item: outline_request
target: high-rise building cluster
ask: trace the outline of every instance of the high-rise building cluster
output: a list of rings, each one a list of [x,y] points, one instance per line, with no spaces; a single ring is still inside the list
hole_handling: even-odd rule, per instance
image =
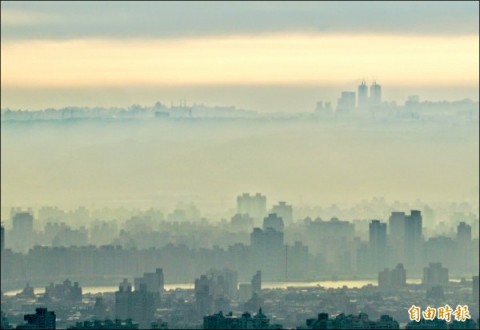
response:
[[[381,86],[375,80],[372,84],[369,89],[365,81],[362,81],[357,90],[357,94],[352,91],[345,91],[341,92],[341,96],[337,101],[337,107],[336,112],[342,113],[349,112],[357,108],[361,110],[368,110],[366,109],[374,110],[382,105],[382,90]]]

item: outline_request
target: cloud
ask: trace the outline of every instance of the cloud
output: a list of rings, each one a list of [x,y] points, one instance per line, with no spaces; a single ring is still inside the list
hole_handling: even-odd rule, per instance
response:
[[[37,39],[114,38],[163,38],[193,36],[267,33],[278,32],[302,32],[384,34],[478,34],[479,22],[478,14],[479,6],[478,2],[351,2],[173,2],[2,2],[2,40]]]

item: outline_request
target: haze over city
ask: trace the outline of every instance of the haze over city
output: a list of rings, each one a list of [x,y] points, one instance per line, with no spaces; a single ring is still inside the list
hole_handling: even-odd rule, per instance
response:
[[[473,2],[120,2],[1,2],[1,329],[45,328],[50,329],[192,329],[274,329],[477,328],[479,323],[479,2]]]

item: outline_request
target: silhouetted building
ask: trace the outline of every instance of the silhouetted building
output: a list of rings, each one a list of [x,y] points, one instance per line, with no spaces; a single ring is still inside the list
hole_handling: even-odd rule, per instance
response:
[[[410,215],[406,217],[405,236],[405,244],[404,248],[405,254],[405,259],[406,265],[408,269],[418,269],[421,265],[423,257],[422,218],[421,211],[416,210],[412,210]]]
[[[125,278],[119,286],[119,290],[115,294],[115,315],[116,319],[131,319],[139,323],[140,328],[147,328],[154,321],[155,303],[155,294],[147,291],[146,285],[141,284],[139,290],[132,291],[131,285]]]
[[[103,320],[107,318],[107,307],[102,297],[96,297],[95,300],[94,308],[93,309],[93,313],[96,320]]]
[[[195,309],[197,316],[202,317],[210,314],[217,310],[230,310],[230,301],[237,298],[238,273],[229,269],[218,270],[212,269],[206,275],[202,275],[195,280]]]
[[[379,272],[378,277],[378,284],[380,289],[385,290],[395,290],[403,288],[406,286],[406,271],[402,264],[398,264],[393,270],[389,270],[388,268],[383,271]]]
[[[222,312],[217,313],[217,314],[205,316],[203,319],[204,320],[203,327],[205,329],[269,329],[269,320],[263,313],[261,309],[259,309],[258,313],[252,317],[250,313],[246,312],[239,317],[233,316],[232,312],[224,316]]]
[[[374,107],[380,106],[381,104],[382,99],[381,90],[381,86],[375,82],[370,86],[370,105]]]
[[[360,109],[364,109],[368,107],[368,88],[365,82],[366,81],[362,81],[360,85],[358,87],[358,106]]]
[[[369,245],[371,257],[371,263],[375,271],[377,271],[384,268],[385,264],[386,242],[386,237],[387,227],[386,223],[382,223],[378,220],[372,220],[369,226]]]
[[[200,278],[195,280],[195,289],[194,287],[195,295],[195,299],[196,309],[197,315],[201,317],[211,314],[213,310],[213,305],[214,299],[212,291],[213,291],[213,285],[212,280],[205,275],[201,275]]]
[[[406,217],[405,212],[392,212],[389,219],[388,230],[389,234],[388,239],[389,239],[389,243],[393,248],[393,256],[394,262],[404,262],[405,258],[405,253],[404,249],[405,243]]]
[[[223,297],[227,297],[229,301],[237,298],[238,276],[237,272],[226,268],[222,270],[211,269],[207,274],[212,280],[213,289],[212,293],[213,293],[214,298]]]
[[[135,290],[139,290],[143,284],[146,288],[147,292],[152,293],[155,298],[155,304],[157,307],[160,302],[160,299],[164,289],[164,277],[162,268],[157,268],[155,272],[149,273],[144,273],[142,277],[134,279]]]
[[[258,193],[254,195],[249,194],[245,193],[237,197],[237,214],[248,214],[256,220],[262,219],[266,214],[267,210],[266,205],[266,197]]]
[[[424,268],[423,280],[422,283],[425,287],[429,288],[435,286],[447,286],[449,281],[448,269],[444,267],[443,268],[441,263],[429,263],[429,266]]]
[[[30,314],[24,315],[24,320],[27,323],[22,325],[17,326],[17,329],[56,329],[56,314],[52,311],[48,311],[47,308],[36,308],[36,314]]]
[[[69,279],[66,279],[62,284],[58,284],[54,285],[52,282],[49,286],[45,287],[45,297],[49,299],[54,298],[67,302],[81,302],[82,298],[82,288],[80,287],[78,282],[74,282],[73,286]]]
[[[285,226],[290,225],[293,223],[293,209],[291,205],[289,205],[285,202],[281,201],[276,205],[272,207],[272,213],[276,214],[282,219]]]

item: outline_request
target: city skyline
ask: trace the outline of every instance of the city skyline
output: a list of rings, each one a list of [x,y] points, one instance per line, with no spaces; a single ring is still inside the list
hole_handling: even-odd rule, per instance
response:
[[[357,84],[363,79],[378,80],[391,87],[385,96],[398,102],[413,94],[422,94],[426,99],[450,100],[468,97],[478,101],[478,15],[478,2],[444,3],[341,3],[261,3],[244,2],[232,5],[200,2],[191,7],[178,3],[144,3],[140,5],[102,3],[93,9],[88,3],[16,3],[2,2],[2,107],[40,108],[70,106],[123,106],[138,102],[138,95],[145,102],[152,103],[159,99],[169,100],[188,99],[206,103],[235,104],[240,107],[265,112],[302,111],[319,99],[332,99],[350,84]],[[250,17],[248,24],[241,18],[243,13]],[[144,24],[123,25],[124,20]],[[71,17],[70,8],[75,8],[76,15]]]
[[[145,1],[1,1],[0,205],[0,329],[479,329],[480,110],[479,106],[480,8],[479,1],[237,1],[157,2]]]

